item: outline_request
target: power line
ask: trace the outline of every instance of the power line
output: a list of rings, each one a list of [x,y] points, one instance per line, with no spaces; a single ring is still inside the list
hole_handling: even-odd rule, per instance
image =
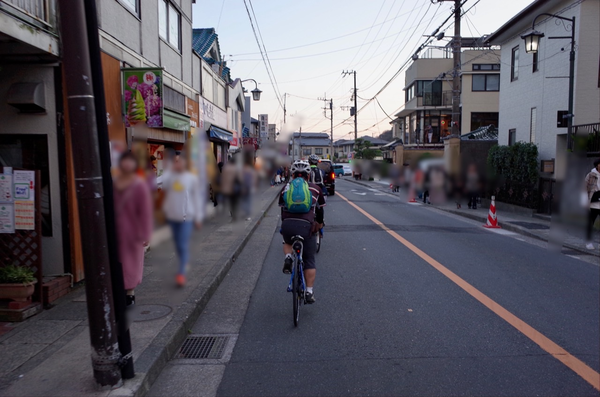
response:
[[[274,81],[274,75],[273,77],[270,69],[269,68],[271,62],[267,63],[266,54],[266,48],[264,53],[259,40],[259,36],[253,22],[246,0],[244,0],[244,3],[249,19],[259,50],[269,78],[273,87],[276,97],[282,109],[284,107],[280,96],[277,84]],[[264,47],[264,41],[263,44]]]

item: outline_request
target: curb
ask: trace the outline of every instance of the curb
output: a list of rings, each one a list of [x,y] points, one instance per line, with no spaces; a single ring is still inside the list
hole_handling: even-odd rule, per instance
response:
[[[501,225],[503,229],[545,242],[548,242],[548,239],[542,237],[523,228],[511,224],[503,221]],[[485,223],[487,219],[483,216],[454,210],[450,209],[433,206],[433,208],[469,219]],[[587,250],[568,243],[564,243],[561,245],[565,248],[582,253],[582,254],[600,257],[598,250]],[[369,188],[374,188],[374,186],[369,184],[351,179],[350,182]],[[385,192],[382,188],[378,190]]]
[[[145,395],[150,389],[168,362],[174,355],[187,336],[189,330],[193,326],[211,298],[227,274],[236,258],[242,251],[261,222],[262,218],[271,208],[279,195],[275,195],[257,219],[252,221],[252,226],[249,231],[239,243],[222,256],[219,262],[223,263],[223,266],[215,265],[200,284],[190,295],[186,301],[182,303],[181,308],[175,312],[173,317],[164,327],[134,363],[136,370],[136,376],[132,379],[127,381],[123,387],[115,390],[108,395],[113,396],[132,396],[140,397]]]

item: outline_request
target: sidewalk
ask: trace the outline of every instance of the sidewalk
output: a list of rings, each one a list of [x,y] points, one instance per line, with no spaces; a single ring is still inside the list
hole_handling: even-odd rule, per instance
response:
[[[201,231],[194,232],[191,244],[191,267],[188,273],[186,288],[175,289],[174,277],[177,269],[177,260],[172,242],[168,240],[152,248],[146,255],[143,283],[136,289],[136,307],[130,329],[136,377],[126,381],[122,387],[114,390],[98,391],[93,380],[84,288],[80,288],[57,301],[56,306],[20,324],[11,324],[13,328],[0,336],[0,396],[140,396],[146,393],[169,359],[171,359],[242,249],[258,226],[263,216],[275,201],[280,188],[264,186],[255,194],[252,220],[232,223],[228,216],[218,215],[206,221]]]
[[[501,227],[506,230],[521,234],[522,235],[548,242],[555,227],[552,223],[549,217],[535,217],[509,212],[501,212],[497,211],[498,220]],[[596,245],[596,250],[589,250],[585,247],[584,230],[571,226],[566,228],[559,237],[562,242],[564,249],[577,252],[573,254],[582,254],[600,257],[600,251],[597,244],[600,240],[600,232],[596,231],[594,233],[593,239]],[[482,225],[487,222],[489,207],[483,205],[475,210],[467,208],[466,201],[461,209],[457,209],[455,203],[451,201],[443,205],[431,207],[474,220],[482,222]],[[407,192],[404,188],[396,193],[392,193],[388,182],[384,181],[356,181],[350,178],[344,178],[344,180],[358,185],[388,193],[397,197],[401,201],[408,202]]]

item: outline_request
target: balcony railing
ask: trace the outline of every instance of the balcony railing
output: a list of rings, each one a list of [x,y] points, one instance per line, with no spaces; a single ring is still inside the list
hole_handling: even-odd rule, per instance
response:
[[[569,149],[581,152],[586,152],[588,156],[600,156],[600,123],[591,124],[577,125],[572,127],[572,136],[568,137],[568,145]]]
[[[444,91],[442,92],[427,92],[423,93],[423,96],[417,97],[417,107],[437,107],[444,106],[448,107],[452,106],[452,91]]]
[[[50,19],[49,0],[0,0],[0,3],[4,3],[10,5],[15,9],[30,17],[48,24],[51,22]]]

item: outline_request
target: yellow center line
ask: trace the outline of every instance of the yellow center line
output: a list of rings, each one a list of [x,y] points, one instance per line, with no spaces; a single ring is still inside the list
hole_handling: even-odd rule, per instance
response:
[[[600,390],[600,374],[528,324],[513,314],[489,297],[477,289],[460,277],[394,231],[390,229],[383,223],[339,193],[337,195],[374,223],[379,226],[398,241],[465,291],[531,340],[538,345],[545,351],[561,362],[598,390]]]

